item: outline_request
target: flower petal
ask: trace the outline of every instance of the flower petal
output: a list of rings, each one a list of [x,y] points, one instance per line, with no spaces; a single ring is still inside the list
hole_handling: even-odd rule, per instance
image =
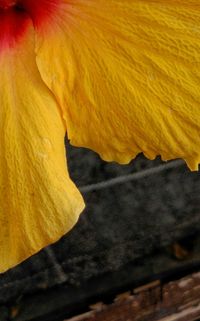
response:
[[[68,0],[64,0],[60,6],[60,13],[51,25],[43,32],[38,29],[37,38],[37,63],[43,79],[59,101],[69,138],[72,144],[91,148],[96,151],[106,160],[115,160],[122,163],[127,163],[140,152],[144,152],[147,157],[151,159],[160,154],[164,160],[179,158],[184,158],[191,169],[196,170],[200,161],[200,92],[199,88],[200,72],[200,34],[198,28],[200,24],[200,5],[198,0],[157,1],[145,0]]]
[[[0,68],[1,72],[0,87],[0,106],[1,110],[0,123],[0,143],[1,147],[0,164],[0,219],[1,223],[0,244],[0,271],[2,272],[17,264],[38,251],[43,247],[57,240],[73,226],[84,206],[82,198],[67,173],[64,146],[64,138],[65,132],[57,104],[51,93],[41,79],[35,62],[34,45],[34,34],[32,26],[26,30],[26,35],[11,48],[8,46],[0,49]]]

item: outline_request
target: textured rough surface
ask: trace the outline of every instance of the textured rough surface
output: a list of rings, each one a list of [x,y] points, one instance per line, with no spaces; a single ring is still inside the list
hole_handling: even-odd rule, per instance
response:
[[[178,0],[174,1],[158,0],[88,0],[64,0],[62,7],[62,11],[58,13],[59,17],[51,27],[51,31],[46,37],[36,34],[36,42],[37,64],[43,80],[54,94],[59,104],[68,135],[73,145],[90,148],[100,154],[103,159],[123,163],[127,163],[142,151],[148,158],[152,159],[159,155],[165,160],[177,158],[184,158],[191,169],[197,170],[200,159],[199,141],[200,127],[199,123],[200,115],[199,103],[200,99],[199,83],[200,75],[199,53],[200,49],[200,4],[198,0]]]
[[[65,282],[65,287],[71,289],[84,289],[84,284],[95,277],[99,278],[108,273],[117,272],[131,262],[134,269],[135,278],[147,274],[153,274],[168,268],[168,263],[163,259],[156,268],[154,264],[155,258],[154,252],[180,238],[200,232],[200,202],[199,195],[200,191],[199,178],[200,174],[190,172],[185,165],[178,168],[172,169],[154,176],[150,176],[138,181],[128,183],[85,195],[87,208],[75,228],[58,243],[50,247],[54,256],[47,252],[43,251],[0,277],[0,301],[5,303],[11,298],[35,291],[44,289]],[[101,161],[97,155],[89,151],[68,147],[70,173],[79,186],[93,183],[121,175],[139,171],[146,168],[150,168],[159,165],[161,160],[149,161],[141,157],[129,165],[122,166]],[[127,281],[132,272],[127,273],[125,269],[123,279]],[[115,279],[110,278],[106,281],[112,285]],[[139,258],[141,263],[137,263]]]
[[[200,318],[200,272],[181,279],[162,285],[157,282],[150,283],[132,291],[118,295],[112,304],[108,305],[102,303],[98,303],[90,307],[91,309],[87,313],[65,320],[72,321],[123,321],[125,320],[134,321],[194,321]]]
[[[72,228],[84,206],[81,195],[69,177],[66,166],[66,160],[64,144],[65,131],[54,98],[41,80],[34,58],[34,31],[29,20],[29,34],[26,38],[26,46],[21,44],[10,52],[9,50],[3,53],[0,49],[0,68],[1,74],[0,97],[0,214],[1,231],[0,236],[0,273],[16,265],[49,244],[58,240],[63,235]]]
[[[191,170],[197,170],[200,159],[200,110],[199,105],[200,53],[200,7],[199,0],[178,0],[172,1],[158,0],[41,0],[0,0],[0,68],[1,72],[0,101],[1,116],[0,121],[1,138],[0,159],[0,220],[3,224],[0,240],[0,271],[4,271],[22,261],[45,246],[57,240],[73,226],[84,206],[81,196],[67,174],[64,151],[64,136],[66,132],[72,144],[76,146],[88,147],[97,152],[105,160],[126,164],[142,151],[148,159],[153,159],[159,154],[163,160],[178,158],[185,159]],[[127,230],[126,236],[120,237],[124,224],[120,218],[120,229],[112,222],[116,233],[114,241],[127,243],[132,232]],[[107,231],[105,232],[103,247],[114,240],[108,234],[110,219],[107,215]],[[122,210],[126,201],[123,198],[118,207]],[[146,204],[146,209],[154,196],[150,195]],[[93,223],[101,227],[101,219]],[[126,257],[131,257],[130,248]]]

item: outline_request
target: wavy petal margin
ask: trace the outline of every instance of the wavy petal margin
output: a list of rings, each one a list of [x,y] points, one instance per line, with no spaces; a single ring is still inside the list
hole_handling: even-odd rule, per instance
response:
[[[49,244],[56,241],[73,227],[84,207],[84,202],[79,192],[71,180],[67,171],[64,144],[65,131],[57,104],[52,94],[42,81],[35,62],[34,44],[34,31],[30,20],[28,30],[26,24],[26,34],[12,49],[8,48],[0,51],[0,68],[1,72],[0,87],[0,144],[1,148],[0,167],[0,220],[1,224],[0,243],[0,271],[2,272],[16,265]]]
[[[197,170],[200,159],[200,52],[200,5],[198,0],[178,0],[174,1],[158,0],[65,0],[60,6],[60,11],[56,20],[48,28],[48,37],[38,30],[36,44],[37,64],[43,79],[56,98],[59,103],[70,141],[73,145],[91,148],[100,154],[102,158],[108,161],[117,161],[121,163],[127,163],[139,153],[143,152],[148,158],[152,159],[159,155],[165,160],[184,158],[191,170]]]

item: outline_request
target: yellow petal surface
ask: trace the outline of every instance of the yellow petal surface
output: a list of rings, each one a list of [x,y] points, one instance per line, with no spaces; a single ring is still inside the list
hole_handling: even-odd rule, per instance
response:
[[[55,99],[41,79],[35,62],[34,45],[34,34],[30,25],[29,34],[12,49],[8,48],[0,51],[0,68],[1,72],[0,85],[0,144],[1,148],[0,163],[0,221],[1,225],[0,242],[0,271],[2,272],[17,264],[38,251],[43,247],[57,240],[73,226],[84,206],[82,198],[70,178],[67,171],[64,144],[65,131]]]
[[[200,5],[199,0],[177,0],[173,1],[155,0],[65,0],[60,7],[60,12],[56,21],[49,25],[47,35],[38,30],[37,39],[37,64],[43,79],[54,94],[59,103],[69,138],[72,144],[91,148],[96,151],[106,160],[127,163],[139,153],[142,152],[151,159],[160,154],[163,160],[178,158],[184,158],[191,170],[196,170],[200,161],[200,54]]]

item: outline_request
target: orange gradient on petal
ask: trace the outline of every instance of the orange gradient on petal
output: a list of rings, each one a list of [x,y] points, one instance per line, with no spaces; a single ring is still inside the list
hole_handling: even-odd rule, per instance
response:
[[[0,0],[0,52],[5,48],[10,48],[14,46],[26,33],[30,24],[33,24],[35,28],[40,29],[47,22],[51,21],[54,17],[59,8],[60,0],[14,0]]]

